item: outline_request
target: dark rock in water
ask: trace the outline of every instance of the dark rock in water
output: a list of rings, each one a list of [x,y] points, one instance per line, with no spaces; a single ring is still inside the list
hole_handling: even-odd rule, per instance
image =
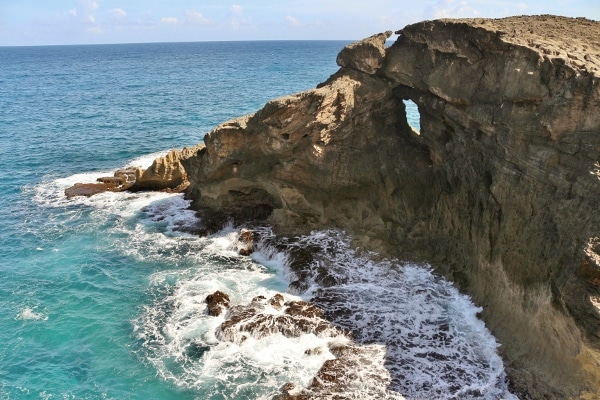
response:
[[[117,170],[112,177],[102,177],[97,179],[97,183],[77,183],[65,190],[65,194],[68,199],[79,196],[89,197],[101,193],[109,191],[116,192],[127,190],[132,186],[136,179],[138,172],[136,169],[126,169],[122,170]]]
[[[275,294],[270,300],[269,298],[268,304],[272,307],[277,310],[281,310],[284,305],[285,301],[284,297],[280,294]]]
[[[206,297],[206,301],[208,309],[208,314],[212,316],[218,316],[227,310],[230,306],[230,299],[228,295],[220,291],[217,291],[211,294]]]
[[[208,351],[210,351],[210,347],[209,346],[201,345],[195,342],[191,342],[186,349],[186,355],[192,359],[196,360],[201,359],[204,354]]]
[[[307,394],[303,394],[293,383],[287,383],[281,388],[282,394],[274,396],[272,400],[310,400],[312,397]],[[297,394],[293,392],[301,392]]]
[[[221,340],[241,343],[249,336],[259,339],[276,333],[280,333],[287,337],[297,337],[303,334],[313,333],[318,336],[332,337],[346,334],[343,330],[336,328],[322,318],[323,312],[315,306],[303,301],[296,301],[284,302],[283,296],[278,294],[268,300],[263,296],[256,297],[247,305],[237,305],[230,308],[228,319],[221,324],[217,337]]]
[[[289,382],[281,388],[282,394],[273,398],[283,400],[306,399],[348,399],[365,398],[399,400],[405,398],[397,393],[385,390],[389,383],[383,365],[378,369],[371,365],[371,360],[375,358],[372,349],[359,346],[350,343],[345,345],[331,346],[330,350],[337,358],[325,361],[307,388],[299,388]],[[359,391],[364,397],[356,396]]]
[[[287,383],[281,388],[282,394],[276,396],[271,400],[310,400],[312,397],[307,394],[302,394],[298,389],[293,383]],[[299,391],[299,394],[295,394],[295,392]]]
[[[254,236],[251,230],[242,230],[239,237],[238,242],[239,242],[238,251],[240,255],[248,256],[254,252]]]

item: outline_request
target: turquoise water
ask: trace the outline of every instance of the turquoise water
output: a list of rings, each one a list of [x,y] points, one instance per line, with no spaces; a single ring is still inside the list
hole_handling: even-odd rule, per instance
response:
[[[305,350],[325,345],[330,339],[307,336],[296,338],[275,337],[236,344],[219,342],[214,333],[223,319],[206,316],[204,298],[217,289],[229,292],[235,305],[247,302],[254,296],[285,292],[290,278],[285,254],[263,249],[250,258],[238,256],[235,247],[238,232],[232,227],[212,237],[203,239],[179,233],[173,227],[195,221],[180,195],[107,193],[89,198],[66,199],[62,191],[73,183],[92,180],[126,165],[147,165],[161,152],[200,142],[205,133],[221,121],[255,111],[271,98],[311,88],[337,70],[334,59],[345,42],[244,42],[65,46],[0,48],[0,309],[0,399],[270,399],[288,380],[306,386],[325,360],[334,357],[326,350],[319,356],[308,356]],[[496,353],[497,343],[475,316],[478,309],[448,284],[433,276],[427,269],[386,264],[351,263],[359,257],[344,245],[336,250],[346,258],[321,261],[356,269],[369,264],[370,276],[357,278],[360,289],[344,286],[339,292],[360,290],[366,300],[353,312],[375,315],[370,307],[380,307],[370,293],[411,295],[394,301],[407,307],[385,310],[390,326],[377,322],[389,335],[388,349],[377,350],[387,358],[375,360],[395,390],[409,398],[451,398],[455,394],[490,399],[507,395],[502,364]],[[448,328],[453,340],[444,350],[431,337],[438,323]],[[414,357],[395,361],[413,366],[402,373],[394,372],[400,364],[392,365],[395,345],[403,355],[415,351]],[[336,233],[316,234],[303,240],[343,243]],[[406,343],[398,337],[409,328],[419,332],[419,342]],[[424,356],[433,350],[447,354],[444,365]],[[408,115],[418,125],[418,116],[413,108]],[[364,343],[375,344],[365,329]],[[401,289],[406,284],[419,291]],[[451,372],[461,366],[460,376]],[[452,348],[465,350],[458,356]],[[421,315],[439,315],[429,320]]]
[[[83,202],[63,202],[57,180],[82,172],[101,172],[121,167],[137,157],[200,142],[204,134],[221,121],[255,111],[270,98],[311,88],[336,70],[335,57],[344,42],[257,42],[253,43],[200,43],[0,48],[0,204],[0,326],[0,398],[34,398],[195,398],[198,393],[157,378],[157,370],[139,354],[142,350],[134,332],[134,322],[149,299],[148,278],[154,273],[175,267],[165,256],[137,257],[125,251],[135,238],[135,229],[147,228],[159,232],[167,230],[164,225],[148,223],[140,211],[118,215],[123,210],[110,210],[111,199],[90,205]]]

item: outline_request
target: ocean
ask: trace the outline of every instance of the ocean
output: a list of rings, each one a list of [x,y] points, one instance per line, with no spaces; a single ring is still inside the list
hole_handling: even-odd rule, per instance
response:
[[[322,289],[315,283],[304,293],[288,293],[288,284],[292,279],[287,252],[262,243],[251,257],[240,256],[235,248],[240,232],[232,225],[204,239],[177,230],[197,218],[181,195],[161,193],[106,193],[87,198],[65,199],[64,189],[77,182],[88,182],[124,166],[146,166],[170,149],[198,144],[212,127],[231,118],[256,111],[269,99],[315,87],[337,70],[334,58],[347,41],[267,41],[24,47],[0,47],[0,347],[0,399],[272,399],[288,381],[305,388],[326,360],[336,358],[329,350],[333,343],[350,339],[309,333],[291,337],[275,334],[235,342],[222,340],[217,333],[224,318],[207,315],[205,297],[219,289],[229,294],[232,304],[247,304],[253,297],[283,294],[286,300],[312,300],[335,317],[332,324],[353,331],[355,344],[364,349],[362,359],[351,365],[361,378],[338,394],[346,398],[467,399],[511,399],[497,342],[477,316],[480,309],[427,266],[371,258],[356,252],[344,232],[322,231],[294,239],[294,243],[323,249],[315,262],[330,269],[343,283]],[[409,104],[408,121],[418,129],[418,110]],[[337,301],[325,301],[324,290]],[[262,236],[273,235],[266,226]]]

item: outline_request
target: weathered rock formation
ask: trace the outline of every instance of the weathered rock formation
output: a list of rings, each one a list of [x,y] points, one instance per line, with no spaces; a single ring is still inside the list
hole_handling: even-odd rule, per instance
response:
[[[403,258],[429,262],[485,308],[481,316],[502,344],[501,350],[516,393],[537,398],[600,397],[600,215],[597,211],[600,192],[600,23],[581,19],[542,16],[486,20],[437,20],[410,25],[398,32],[398,40],[388,49],[383,45],[391,33],[379,34],[344,50],[337,59],[342,68],[318,89],[273,100],[255,114],[224,123],[205,136],[206,147],[182,162],[191,184],[187,192],[195,207],[248,217],[266,217],[282,232],[292,233],[323,227],[338,227],[355,235],[357,245]],[[416,102],[421,116],[421,132],[416,132],[407,124],[403,99]]]
[[[79,196],[89,197],[96,194],[109,191],[116,192],[128,190],[132,187],[136,180],[136,176],[139,174],[136,168],[118,170],[114,172],[113,176],[109,177],[102,177],[97,179],[97,182],[93,183],[77,183],[65,190],[65,194],[68,199]]]
[[[190,148],[184,148],[180,150],[175,149],[168,152],[165,156],[157,158],[149,168],[145,170],[140,170],[136,178],[135,182],[129,190],[134,191],[142,191],[147,190],[158,191],[162,190],[177,191],[185,190],[189,184],[186,172],[181,163],[182,160],[195,156],[200,149],[204,148],[204,144],[200,144]]]
[[[196,155],[200,149],[205,148],[203,143],[191,148],[183,148],[182,150],[174,149],[170,151],[164,156],[155,159],[150,167],[146,169],[138,167],[134,167],[118,170],[110,177],[104,177],[98,178],[96,183],[77,183],[65,190],[65,195],[69,198],[80,196],[84,196],[89,197],[103,192],[140,191],[155,191],[182,192],[188,187],[189,183],[186,172],[180,161]]]

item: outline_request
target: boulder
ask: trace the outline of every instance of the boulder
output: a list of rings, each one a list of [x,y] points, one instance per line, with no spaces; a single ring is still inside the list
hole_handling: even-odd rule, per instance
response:
[[[207,308],[208,310],[208,315],[213,316],[218,316],[224,313],[230,306],[230,299],[227,294],[220,291],[216,291],[206,297]]]
[[[378,69],[382,66],[385,56],[385,44],[387,39],[392,36],[392,30],[387,32],[374,35],[361,41],[353,43],[345,47],[339,54],[336,61],[340,67],[351,68],[369,74],[375,74]]]

